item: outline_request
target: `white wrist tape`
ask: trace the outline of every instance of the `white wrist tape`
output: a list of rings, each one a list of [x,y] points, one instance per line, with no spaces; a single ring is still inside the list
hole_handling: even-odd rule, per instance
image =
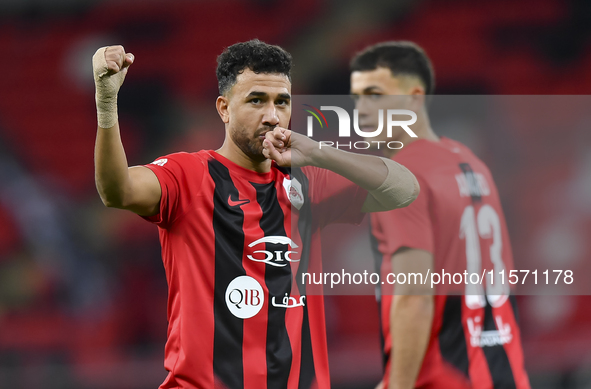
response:
[[[109,75],[105,55],[106,47],[101,47],[94,55],[92,61],[95,86],[96,90],[95,97],[97,109],[98,126],[102,128],[110,128],[117,124],[118,117],[117,114],[117,94],[123,82],[126,72],[122,71]]]
[[[414,176],[408,169],[392,160],[385,158],[380,158],[384,163],[388,169],[388,173],[384,182],[376,189],[369,191],[367,198],[363,205],[362,212],[376,212],[385,211],[406,206],[416,199],[419,193],[420,189],[418,182]]]

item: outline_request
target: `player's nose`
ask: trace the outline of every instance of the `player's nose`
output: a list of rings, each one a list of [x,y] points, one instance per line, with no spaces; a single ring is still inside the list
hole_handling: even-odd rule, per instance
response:
[[[364,116],[368,114],[371,109],[371,104],[368,97],[363,95],[361,95],[356,101],[355,106],[360,116]]]
[[[279,124],[279,119],[278,115],[277,110],[274,104],[268,104],[265,109],[264,112],[262,120],[263,124],[271,126],[275,126]]]

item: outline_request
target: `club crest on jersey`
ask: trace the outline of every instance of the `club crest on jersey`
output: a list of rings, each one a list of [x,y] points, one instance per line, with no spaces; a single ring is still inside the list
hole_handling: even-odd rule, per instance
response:
[[[296,178],[290,179],[284,178],[283,186],[292,205],[299,210],[300,210],[304,203],[304,198],[302,188],[300,183]]]
[[[247,258],[256,262],[262,262],[269,265],[277,267],[284,267],[290,262],[297,262],[301,260],[299,258],[295,259],[290,256],[299,252],[290,250],[275,250],[271,251],[265,250],[257,250],[252,253],[254,254],[258,254],[256,258],[254,255],[247,254]],[[298,245],[289,238],[284,236],[267,236],[269,237],[264,237],[253,242],[247,246],[251,248],[260,244],[265,244],[265,248],[267,248],[266,244],[284,245],[288,245],[289,248],[298,248]]]
[[[264,304],[264,295],[263,288],[257,280],[249,276],[239,276],[230,282],[226,290],[225,296],[225,300],[228,308],[233,315],[242,319],[247,319],[256,315],[261,309]]]

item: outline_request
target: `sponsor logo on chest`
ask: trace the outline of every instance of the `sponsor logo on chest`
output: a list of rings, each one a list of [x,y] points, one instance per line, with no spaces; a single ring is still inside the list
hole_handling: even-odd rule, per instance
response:
[[[252,254],[247,254],[247,258],[252,261],[265,263],[271,266],[280,267],[284,267],[290,262],[299,262],[299,257],[297,257],[298,252],[293,250],[299,246],[289,238],[284,236],[267,236],[269,237],[264,237],[253,242],[248,245],[249,248],[258,248],[258,250],[253,251]],[[288,250],[271,250],[273,251],[266,250],[268,244],[287,246]]]
[[[230,312],[236,317],[242,319],[248,319],[257,315],[261,310],[265,303],[265,291],[263,287],[255,278],[245,275],[237,277],[231,281],[227,287],[225,294],[225,302]],[[286,292],[283,298],[272,297],[271,304],[274,308],[282,308],[287,309],[292,308],[296,308],[305,306],[305,296],[292,297]]]
[[[495,317],[496,330],[483,330],[482,320],[480,316],[478,316],[473,319],[468,317],[467,323],[470,336],[470,343],[472,347],[488,347],[499,346],[508,343],[510,343],[513,337],[510,324],[503,322],[500,316]]]
[[[249,276],[240,276],[231,281],[226,290],[225,297],[226,304],[231,313],[238,318],[245,319],[253,317],[260,311],[264,304],[265,299],[263,289],[259,282],[255,279]]]

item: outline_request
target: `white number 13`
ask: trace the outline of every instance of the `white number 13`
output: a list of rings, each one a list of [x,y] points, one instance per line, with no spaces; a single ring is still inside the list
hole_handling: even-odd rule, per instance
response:
[[[498,307],[504,304],[509,294],[509,285],[503,283],[500,274],[505,268],[502,258],[502,244],[501,225],[498,215],[490,205],[485,204],[480,209],[476,219],[473,205],[466,206],[462,216],[459,237],[466,240],[466,253],[468,278],[473,272],[481,276],[482,258],[479,238],[486,239],[493,237],[490,247],[490,256],[494,269],[492,283],[489,270],[485,276],[486,280],[486,297],[491,306]],[[465,301],[468,308],[473,309],[483,308],[486,304],[482,284],[472,284],[469,280],[465,290]]]

